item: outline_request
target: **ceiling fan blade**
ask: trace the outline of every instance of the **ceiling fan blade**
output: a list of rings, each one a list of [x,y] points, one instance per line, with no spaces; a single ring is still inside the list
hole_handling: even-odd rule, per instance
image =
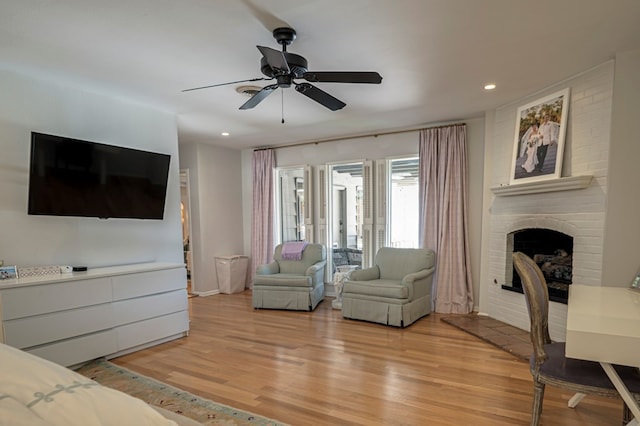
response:
[[[264,88],[254,95],[238,109],[244,110],[253,108],[259,104],[263,100],[276,89],[278,88],[278,84],[266,86]]]
[[[265,58],[270,67],[275,71],[280,71],[281,73],[288,74],[291,72],[286,59],[283,52],[268,47],[260,46],[256,46]]]
[[[264,80],[272,80],[272,78],[268,78],[260,77],[259,78],[255,78],[243,80],[235,81],[224,83],[210,85],[198,87],[182,90],[182,92],[194,91],[197,90],[216,87],[234,84],[240,83],[257,81]]]
[[[255,4],[250,0],[240,0],[240,3],[244,4],[244,5],[254,17],[258,21],[262,24],[267,31],[271,32],[274,28],[285,27],[290,27],[290,25],[273,14],[264,8]]]
[[[346,104],[338,99],[332,96],[320,89],[310,84],[306,83],[300,83],[295,86],[295,90],[302,94],[319,103],[329,109],[333,111],[339,110],[343,108]]]
[[[381,84],[382,78],[379,73],[375,72],[318,72],[308,71],[303,74],[303,78],[311,82],[322,82],[345,83]]]

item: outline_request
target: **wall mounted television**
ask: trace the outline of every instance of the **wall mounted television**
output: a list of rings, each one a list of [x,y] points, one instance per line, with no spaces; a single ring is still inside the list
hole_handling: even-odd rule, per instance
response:
[[[170,155],[40,133],[31,132],[31,148],[28,205],[28,215],[68,216],[105,218],[163,219],[170,160]]]

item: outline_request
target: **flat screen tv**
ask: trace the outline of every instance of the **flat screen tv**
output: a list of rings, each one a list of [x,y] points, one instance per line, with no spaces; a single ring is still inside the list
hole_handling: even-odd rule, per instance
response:
[[[163,219],[170,160],[170,155],[39,133],[32,131],[31,146],[28,209],[28,215],[73,216],[107,218]]]

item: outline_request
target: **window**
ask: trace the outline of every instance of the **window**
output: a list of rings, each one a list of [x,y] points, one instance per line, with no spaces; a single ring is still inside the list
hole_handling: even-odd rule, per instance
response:
[[[279,242],[296,241],[300,241],[305,240],[305,229],[304,212],[305,200],[304,171],[304,167],[298,167],[294,168],[286,168],[278,169],[277,174],[276,220],[277,224],[276,229],[278,230],[276,238]]]
[[[388,193],[389,219],[387,225],[388,245],[394,247],[415,248],[419,247],[419,189],[418,185],[419,167],[419,161],[418,157],[389,160],[390,189]]]

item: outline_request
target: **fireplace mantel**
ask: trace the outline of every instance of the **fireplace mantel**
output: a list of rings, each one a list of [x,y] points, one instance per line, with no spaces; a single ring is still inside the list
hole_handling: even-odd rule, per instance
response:
[[[593,175],[585,175],[581,176],[565,177],[560,178],[534,182],[519,183],[508,185],[501,185],[496,187],[492,187],[491,190],[496,196],[508,196],[519,195],[568,190],[582,189],[588,187],[593,179]]]

